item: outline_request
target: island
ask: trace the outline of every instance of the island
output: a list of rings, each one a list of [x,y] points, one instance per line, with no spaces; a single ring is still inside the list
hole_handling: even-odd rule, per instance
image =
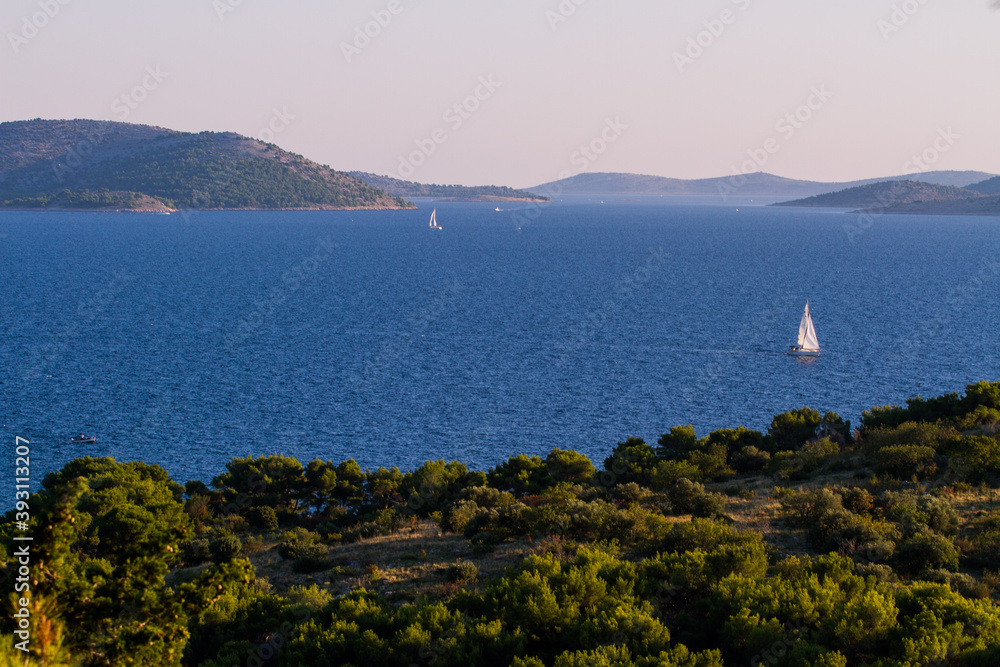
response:
[[[876,183],[909,180],[944,186],[968,187],[994,177],[996,175],[978,171],[933,171],[907,176],[893,176],[846,182],[825,182],[791,179],[759,171],[742,173],[734,171],[733,175],[713,178],[683,179],[626,173],[580,173],[561,180],[543,184],[529,189],[534,192],[570,196],[649,196],[691,198],[710,198],[725,201],[731,198],[751,199],[759,203],[770,203],[816,196]]]
[[[169,211],[178,209],[275,210],[404,209],[413,205],[351,176],[266,143],[230,132],[187,133],[153,126],[90,120],[37,120],[0,123],[0,209]]]
[[[429,185],[358,171],[353,171],[348,173],[361,181],[398,197],[419,198],[430,198],[457,201],[508,202],[535,202],[550,201],[550,197],[523,190],[519,190],[504,186],[494,186]]]
[[[992,178],[982,182],[964,187],[947,186],[908,180],[875,183],[792,201],[778,203],[773,206],[796,207],[833,208],[847,209],[857,213],[882,214],[959,215],[1000,215],[1000,198],[997,194],[1000,178]]]

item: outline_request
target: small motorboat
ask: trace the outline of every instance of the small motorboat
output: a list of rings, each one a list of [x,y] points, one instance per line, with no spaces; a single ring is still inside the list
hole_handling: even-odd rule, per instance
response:
[[[71,438],[71,442],[74,444],[92,444],[96,443],[96,437],[92,436],[88,436],[82,433],[81,435]]]

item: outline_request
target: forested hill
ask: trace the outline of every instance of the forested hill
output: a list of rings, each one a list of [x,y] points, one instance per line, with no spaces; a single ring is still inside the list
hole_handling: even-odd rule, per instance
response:
[[[420,197],[449,199],[461,201],[549,201],[548,197],[539,195],[523,190],[518,190],[505,186],[493,186],[428,185],[359,171],[351,171],[350,175],[368,184],[400,197]]]
[[[196,134],[149,126],[103,121],[38,120],[0,123],[0,207],[28,209],[34,208],[195,209],[330,209],[363,208],[384,209],[409,207],[407,203],[361,181],[274,146],[233,133],[204,132]]]
[[[982,198],[982,193],[970,189],[913,181],[893,181],[870,184],[798,200],[774,204],[778,206],[845,208],[873,210],[884,210],[899,206],[937,202],[963,202]]]

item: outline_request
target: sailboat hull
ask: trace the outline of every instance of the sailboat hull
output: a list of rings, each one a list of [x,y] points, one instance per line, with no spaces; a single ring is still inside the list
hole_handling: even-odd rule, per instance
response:
[[[812,350],[794,349],[794,348],[787,353],[789,356],[804,357],[819,357],[822,351],[818,350]]]

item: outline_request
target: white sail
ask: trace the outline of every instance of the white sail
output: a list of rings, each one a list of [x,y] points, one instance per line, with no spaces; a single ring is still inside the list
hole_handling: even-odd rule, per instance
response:
[[[432,212],[432,214],[430,220],[430,228],[434,228],[437,227],[436,216],[436,207]]]
[[[808,301],[800,324],[797,345],[803,350],[819,350],[820,348],[813,322],[811,316]]]

